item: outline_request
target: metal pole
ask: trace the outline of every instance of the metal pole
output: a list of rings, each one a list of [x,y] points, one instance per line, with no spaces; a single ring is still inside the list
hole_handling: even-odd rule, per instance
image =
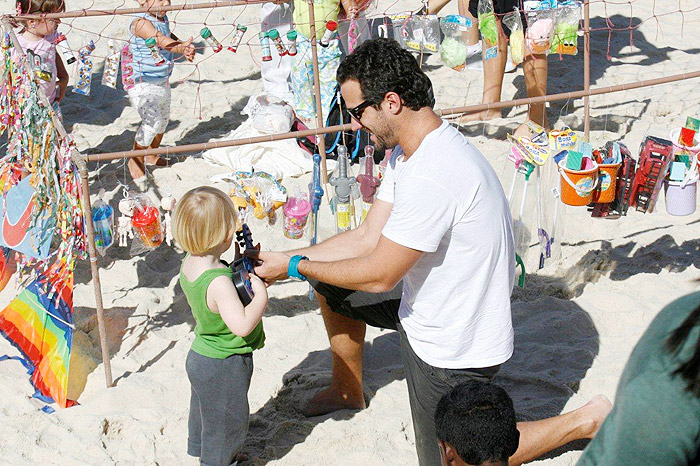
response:
[[[312,56],[313,76],[317,126],[319,129],[324,127],[322,107],[320,91],[320,80],[318,64],[317,42],[316,37],[315,15],[313,3],[313,0],[308,0],[310,24],[310,40]],[[326,165],[326,155],[325,138],[320,134],[317,139],[321,160],[321,172],[324,185],[328,183],[328,177]]]
[[[590,23],[589,0],[584,0],[584,91],[588,91],[590,88]],[[589,141],[590,125],[590,98],[587,94],[584,98],[584,132],[586,141]]]
[[[544,96],[512,100],[495,103],[456,107],[434,110],[438,115],[443,116],[478,112],[482,110],[512,107],[555,101],[578,99],[588,95],[597,95],[663,84],[700,77],[700,71],[695,71],[665,77],[611,86],[606,86],[592,89],[548,95]],[[163,155],[190,152],[198,152],[212,148],[229,147],[301,137],[317,134],[323,134],[351,129],[351,124],[331,126],[315,130],[299,131],[225,141],[206,143],[191,144],[153,149],[95,154],[88,155],[88,161],[105,161],[153,155]]]
[[[74,161],[77,163],[81,181],[81,195],[84,217],[84,223],[86,227],[87,243],[94,289],[97,319],[105,378],[107,388],[112,387],[113,383],[109,351],[106,335],[106,331],[104,319],[104,311],[98,263],[98,257],[95,245],[95,241],[94,228],[92,220],[90,194],[89,189],[87,164],[84,156],[74,157]]]

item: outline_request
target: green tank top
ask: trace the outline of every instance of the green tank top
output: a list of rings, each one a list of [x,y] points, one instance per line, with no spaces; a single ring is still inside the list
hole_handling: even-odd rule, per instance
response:
[[[207,305],[206,298],[207,289],[212,281],[219,276],[225,276],[232,280],[232,269],[226,268],[213,269],[205,271],[195,281],[188,281],[181,269],[179,280],[180,285],[186,296],[196,323],[194,330],[195,336],[191,349],[202,356],[218,359],[224,359],[232,355],[249,353],[264,346],[265,337],[261,321],[247,337],[241,337],[232,333],[223,320],[220,314],[212,312]]]

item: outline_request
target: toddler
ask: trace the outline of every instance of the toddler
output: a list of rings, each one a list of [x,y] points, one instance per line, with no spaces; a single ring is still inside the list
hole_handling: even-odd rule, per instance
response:
[[[293,17],[297,32],[297,55],[293,56],[291,78],[295,112],[307,124],[316,117],[315,99],[313,85],[313,70],[310,40],[311,35],[308,3],[303,0],[294,0],[294,10]],[[313,2],[315,21],[321,101],[322,110],[327,113],[336,91],[336,72],[340,63],[341,54],[340,41],[336,34],[326,47],[320,46],[320,41],[325,31],[326,22],[330,20],[337,22],[341,9],[341,1],[348,18],[354,18],[357,13],[354,0],[319,0]]]
[[[131,104],[138,110],[142,122],[135,136],[134,150],[159,147],[169,119],[170,109],[170,91],[169,78],[172,73],[174,54],[182,54],[190,62],[194,60],[195,52],[191,37],[183,43],[172,36],[167,16],[164,12],[136,13],[130,27],[129,51],[133,61],[129,63],[131,75],[125,83]],[[145,164],[163,166],[166,162],[158,156],[149,156],[145,158],[131,158],[128,163],[131,176],[135,181],[146,175]],[[140,6],[146,8],[165,6],[170,4],[170,0],[137,0]],[[155,47],[165,61],[158,64],[146,41],[152,38],[156,40]],[[122,74],[126,77],[129,73],[123,69]]]
[[[22,28],[17,38],[27,57],[27,61],[32,73],[38,78],[38,82],[52,106],[58,117],[62,119],[59,103],[65,94],[69,77],[62,60],[55,47],[56,31],[61,19],[29,19],[20,21]],[[25,14],[42,14],[56,13],[65,11],[65,5],[64,0],[21,0],[17,2],[18,12]]]
[[[232,280],[232,270],[220,261],[220,256],[232,246],[237,225],[237,215],[231,199],[220,190],[210,187],[198,187],[186,193],[177,205],[174,214],[174,238],[187,253],[182,265],[179,281],[195,319],[195,337],[186,361],[186,370],[191,386],[191,395],[188,428],[188,454],[199,458],[202,465],[229,465],[246,458],[239,452],[247,435],[249,411],[247,395],[253,370],[252,351],[263,347],[265,338],[261,319],[268,301],[267,290],[261,279],[254,275],[250,277],[255,296],[245,308],[238,296]]]

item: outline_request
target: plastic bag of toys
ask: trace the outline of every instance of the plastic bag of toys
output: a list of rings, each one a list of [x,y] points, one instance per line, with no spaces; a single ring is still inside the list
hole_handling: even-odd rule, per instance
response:
[[[555,23],[554,31],[549,52],[553,54],[568,55],[577,55],[578,30],[581,14],[581,8],[580,4],[569,5],[561,6],[554,11]]]
[[[440,53],[441,61],[447,66],[457,71],[462,71],[465,67],[468,46],[465,39],[468,32],[472,25],[470,19],[464,16],[458,15],[450,15],[440,19],[440,27],[444,35],[444,38],[440,46]]]

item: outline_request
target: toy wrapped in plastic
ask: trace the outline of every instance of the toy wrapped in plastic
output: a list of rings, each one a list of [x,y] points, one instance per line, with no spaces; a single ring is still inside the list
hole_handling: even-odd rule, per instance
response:
[[[283,205],[284,205],[287,199],[287,190],[276,179],[266,172],[245,172],[239,171],[234,174],[232,181],[232,188],[229,194],[234,204],[238,208],[240,218],[244,221],[251,208],[254,216],[259,219],[263,219],[267,218],[270,225],[275,224],[277,219],[276,210]]]
[[[92,217],[95,240],[95,245],[99,253],[104,256],[105,252],[114,242],[114,209],[100,198],[92,205]]]
[[[401,30],[401,34],[403,35],[405,48],[411,51],[430,53],[436,53],[438,50],[440,35],[439,21],[436,15],[412,15],[406,21]]]
[[[446,65],[457,71],[462,71],[465,67],[468,47],[465,40],[466,35],[472,26],[470,18],[459,15],[450,15],[440,19],[440,27],[444,35],[444,39],[440,46],[440,54],[442,62]]]
[[[492,0],[479,0],[478,5],[478,24],[482,39],[485,44],[484,60],[487,60],[496,57],[498,53],[498,48],[499,32],[495,14],[494,12]]]
[[[501,18],[503,23],[510,31],[509,42],[512,62],[517,65],[523,62],[525,51],[525,43],[524,30],[520,12],[516,6],[513,12],[508,13]]]
[[[549,50],[551,46],[552,37],[554,29],[553,13],[551,9],[529,11],[527,15],[528,23],[528,28],[525,34],[525,38],[529,53],[536,54],[546,54]]]
[[[134,231],[140,239],[146,250],[153,249],[159,246],[163,241],[163,233],[159,210],[146,194],[137,194],[129,197],[133,200],[134,210],[131,219],[132,226]],[[136,252],[132,246],[132,253],[137,253],[141,251]]]
[[[88,44],[80,49],[78,53],[78,63],[76,69],[76,76],[75,83],[73,87],[73,92],[86,96],[90,94],[92,69],[93,67],[93,60],[91,56],[92,53],[95,49],[95,44],[91,39]]]
[[[581,16],[581,8],[579,4],[561,6],[555,10],[555,24],[554,31],[550,48],[550,53],[564,55],[577,55],[578,28]]]
[[[105,61],[103,69],[102,84],[111,88],[116,89],[117,83],[117,79],[120,63],[121,51],[116,46],[112,40],[108,40],[109,54],[105,59]]]

